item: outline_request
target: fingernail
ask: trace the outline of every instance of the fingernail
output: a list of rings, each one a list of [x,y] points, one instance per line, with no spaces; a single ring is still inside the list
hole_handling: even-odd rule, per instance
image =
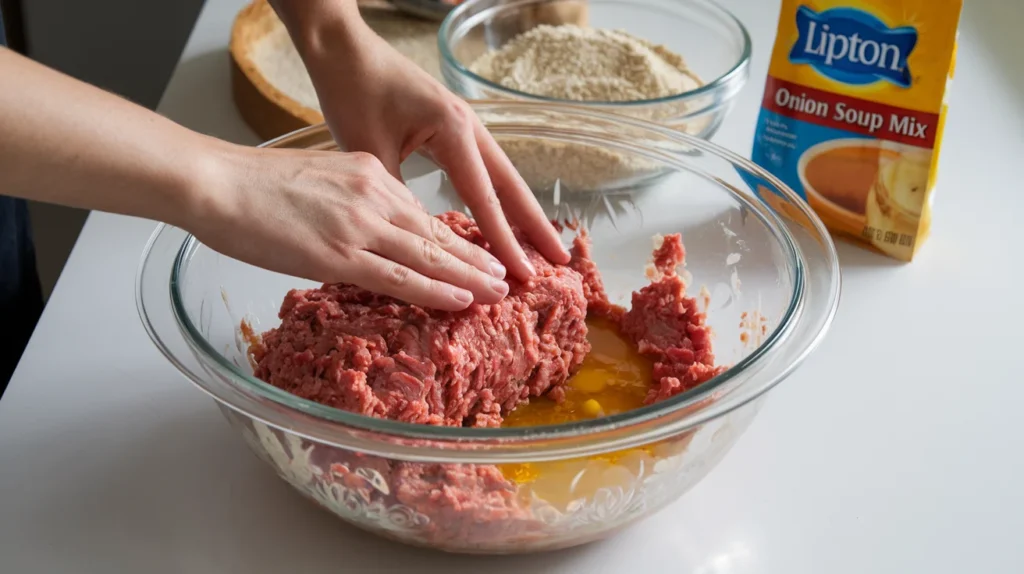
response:
[[[498,279],[503,279],[506,275],[507,271],[504,265],[496,260],[491,260],[489,267],[490,274],[494,277]]]
[[[503,297],[508,294],[509,288],[507,283],[499,280],[491,281],[491,286],[492,290],[499,294]]]
[[[473,297],[472,293],[464,289],[452,287],[452,292],[453,298],[457,301],[461,303],[473,303]]]

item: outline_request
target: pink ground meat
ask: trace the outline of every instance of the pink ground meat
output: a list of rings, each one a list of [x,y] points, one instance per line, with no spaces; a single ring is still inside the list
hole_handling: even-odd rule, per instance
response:
[[[476,305],[457,313],[428,310],[347,284],[327,285],[315,290],[291,290],[280,310],[281,326],[266,333],[252,349],[256,376],[293,394],[326,405],[371,416],[416,423],[461,426],[498,426],[506,413],[528,399],[548,393],[557,399],[566,380],[589,352],[585,325],[586,306],[581,275],[568,267],[552,265],[527,244],[523,246],[538,273],[527,282],[509,281],[509,295],[496,305]],[[476,224],[461,213],[451,212],[440,216],[457,234],[479,245],[487,247]]]

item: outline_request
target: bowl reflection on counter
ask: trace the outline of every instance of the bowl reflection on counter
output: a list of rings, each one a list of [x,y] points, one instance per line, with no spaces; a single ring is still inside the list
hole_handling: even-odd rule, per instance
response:
[[[592,234],[595,259],[613,301],[625,303],[630,292],[643,286],[653,235],[680,232],[686,244],[692,295],[707,288],[708,324],[715,330],[717,361],[733,367],[704,385],[657,404],[605,418],[544,427],[487,429],[436,427],[369,418],[306,401],[253,378],[245,338],[238,328],[244,319],[259,333],[278,324],[277,311],[286,291],[313,283],[255,268],[212,251],[181,230],[162,225],[150,240],[139,272],[138,303],[144,325],[157,346],[186,377],[215,400],[252,450],[296,490],[346,521],[397,541],[454,552],[513,553],[562,548],[599,539],[666,506],[696,484],[721,460],[752,420],[766,391],[790,374],[819,342],[830,323],[838,302],[839,274],[835,248],[820,222],[794,193],[754,164],[707,142],[632,119],[566,106],[517,102],[479,102],[472,105],[497,138],[585,142],[593,146],[619,150],[656,163],[667,175],[637,186],[634,201],[613,200],[597,189],[571,197],[540,197],[549,215],[578,217]],[[402,167],[409,187],[432,213],[464,208],[444,176],[418,156]],[[269,147],[331,149],[330,134],[318,125],[269,142]],[[759,336],[749,337],[752,318],[756,316]]]

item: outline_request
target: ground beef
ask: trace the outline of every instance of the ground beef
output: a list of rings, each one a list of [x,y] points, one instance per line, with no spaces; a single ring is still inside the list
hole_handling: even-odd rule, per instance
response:
[[[430,539],[441,541],[456,541],[472,547],[487,546],[497,540],[524,539],[541,534],[542,524],[517,497],[517,485],[504,477],[499,468],[492,465],[442,464],[424,464],[401,462],[396,464],[393,476],[397,499],[404,505],[430,517],[432,521],[426,530]]]
[[[547,394],[558,399],[564,383],[590,350],[586,338],[586,302],[581,275],[569,267],[552,265],[527,244],[523,246],[538,273],[527,282],[509,281],[509,295],[496,305],[474,305],[458,313],[428,310],[347,284],[325,285],[318,289],[289,291],[280,311],[281,326],[266,333],[252,348],[256,376],[293,394],[326,405],[371,416],[416,423],[441,425],[498,426],[506,413],[529,398]],[[460,236],[486,248],[486,244],[476,224],[461,213],[452,212],[439,216]]]
[[[526,283],[510,281],[510,293],[499,305],[474,305],[458,314],[427,310],[348,285],[325,285],[318,289],[289,292],[280,310],[281,326],[265,333],[251,345],[256,377],[305,399],[370,416],[435,425],[499,426],[505,413],[534,397],[546,394],[559,401],[567,380],[589,352],[585,316],[609,318],[654,362],[654,383],[646,402],[660,401],[702,383],[723,370],[714,366],[709,330],[695,300],[685,296],[685,285],[676,272],[685,255],[679,234],[666,237],[655,251],[652,283],[634,294],[630,311],[610,303],[584,232],[579,230],[569,266],[553,266],[528,245],[523,245],[538,273]],[[388,508],[405,508],[427,518],[424,524],[408,525],[419,533],[419,543],[439,548],[485,548],[545,537],[544,525],[517,495],[518,485],[504,477],[495,465],[431,464],[395,461],[320,445],[313,450],[313,462],[356,497],[354,504],[382,504]],[[439,216],[459,235],[486,248],[486,243],[474,222],[458,212]],[[368,478],[371,469],[387,487],[375,487]]]
[[[396,513],[411,531],[416,532],[422,544],[441,549],[494,548],[496,540],[511,546],[544,538],[543,524],[517,496],[517,485],[505,478],[498,467],[489,465],[418,463],[391,460],[344,450],[322,447],[314,451],[313,463],[330,470],[331,479],[343,485],[356,499],[367,505],[378,503],[387,508],[404,508],[428,519],[425,523],[418,523],[405,513]],[[386,485],[384,489],[376,488],[368,479],[370,468],[378,474]],[[378,534],[389,535],[386,530],[378,530]]]
[[[571,251],[572,256],[569,266],[578,272],[582,278],[584,295],[587,302],[587,312],[588,316],[607,319],[617,324],[621,322],[625,309],[610,302],[599,271],[591,255],[591,245],[587,233],[582,229],[573,227],[577,232]]]
[[[646,399],[647,404],[663,400],[706,382],[727,368],[715,366],[710,328],[705,324],[706,315],[698,309],[696,298],[685,296],[686,285],[676,271],[684,262],[685,252],[679,233],[663,237],[661,245],[654,251],[653,264],[656,273],[651,284],[632,294],[631,309],[621,317],[620,327],[623,333],[635,342],[640,353],[652,358],[654,362],[653,374],[654,384]]]
[[[706,315],[698,309],[696,299],[685,295],[686,286],[676,270],[684,263],[685,251],[679,233],[662,237],[659,246],[654,250],[652,283],[632,295],[631,307],[628,311],[609,302],[601,277],[590,255],[590,245],[585,233],[581,232],[574,241],[572,267],[582,275],[588,304],[587,311],[590,316],[604,317],[617,323],[622,333],[635,343],[640,353],[651,358],[654,362],[652,387],[646,400],[648,404],[665,399],[697,386],[724,371],[726,367],[715,367],[712,349],[711,332],[705,323]]]

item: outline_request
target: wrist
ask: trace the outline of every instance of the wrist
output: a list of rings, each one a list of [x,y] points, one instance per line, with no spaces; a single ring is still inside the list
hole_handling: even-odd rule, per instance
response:
[[[366,39],[368,34],[373,34],[360,15],[357,0],[272,0],[271,4],[289,32],[295,46],[307,67],[315,67],[327,57],[337,61],[338,56],[353,53]]]
[[[240,179],[246,170],[244,166],[247,157],[257,150],[229,143],[205,136],[198,136],[199,140],[190,149],[188,156],[181,163],[181,174],[176,183],[175,198],[165,216],[156,218],[196,235],[202,235],[207,230],[235,217],[240,207],[238,190],[243,186]]]

